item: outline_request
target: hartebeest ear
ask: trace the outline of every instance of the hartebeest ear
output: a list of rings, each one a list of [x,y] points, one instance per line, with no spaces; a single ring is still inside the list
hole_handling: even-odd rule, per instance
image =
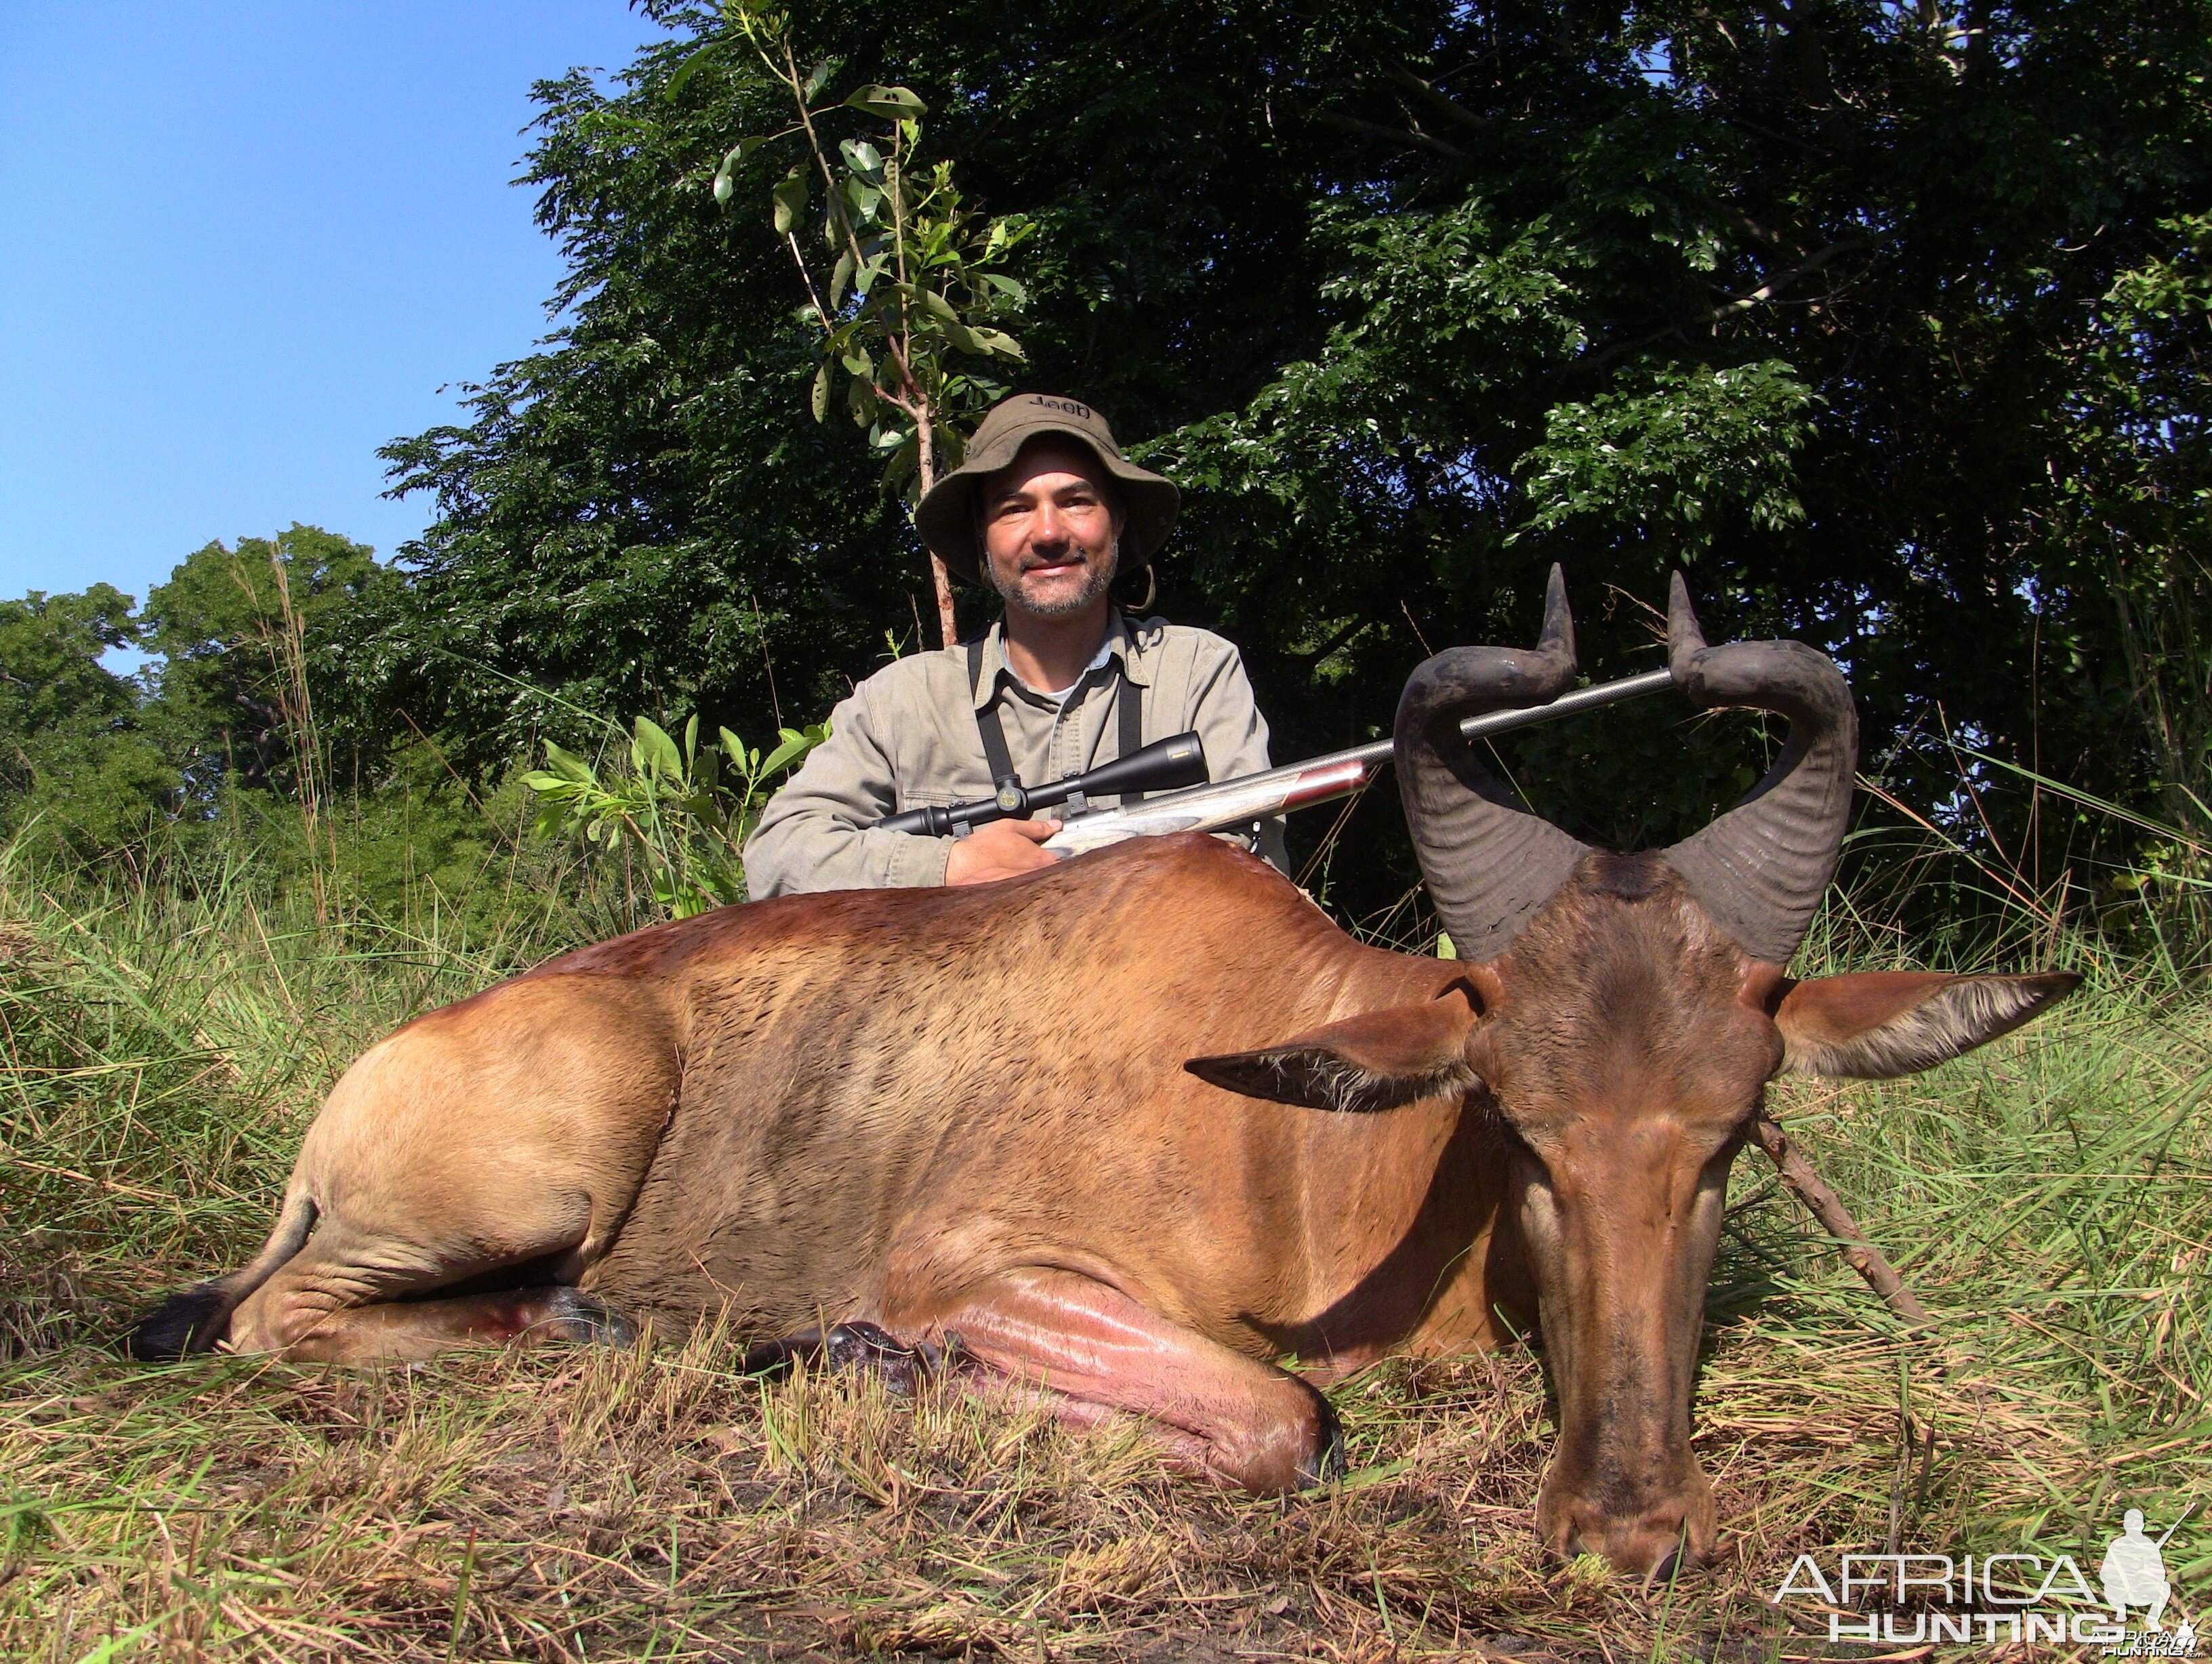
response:
[[[1466,1039],[1477,1017],[1477,1003],[1465,984],[1456,983],[1437,999],[1363,1013],[1263,1049],[1188,1060],[1183,1067],[1213,1084],[1250,1096],[1334,1111],[1372,1112],[1469,1086],[1476,1079],[1465,1058]]]
[[[2071,971],[2012,975],[1966,975],[1921,972],[1876,972],[1838,975],[1784,986],[1771,1012],[1785,1042],[1784,1071],[1832,1078],[1883,1078],[1909,1074],[1948,1060],[2021,1026],[2075,989],[2082,979]]]

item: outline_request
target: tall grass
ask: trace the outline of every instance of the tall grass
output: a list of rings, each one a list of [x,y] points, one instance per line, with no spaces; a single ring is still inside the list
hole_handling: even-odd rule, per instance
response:
[[[812,1377],[771,1387],[735,1377],[725,1335],[650,1353],[485,1355],[363,1373],[218,1358],[152,1369],[117,1362],[112,1340],[155,1293],[238,1261],[255,1242],[319,1096],[355,1053],[396,1023],[617,923],[523,885],[505,927],[487,932],[448,913],[383,920],[281,894],[242,865],[185,885],[63,883],[0,860],[0,1655],[11,1658],[717,1658],[894,1651],[1048,1657],[1547,1655],[1766,1658],[1808,1650],[1770,1594],[1796,1553],[1871,1550],[2100,1552],[2127,1506],[2163,1526],[2197,1506],[2166,1552],[2179,1610],[2198,1612],[2212,1564],[2211,1185],[2205,1105],[2212,1005],[2174,963],[2096,949],[2023,912],[2006,956],[2075,956],[2091,982],[2045,1021],[1921,1079],[1881,1085],[1785,1084],[1772,1106],[1942,1321],[1933,1342],[1910,1340],[1750,1151],[1737,1168],[1695,1412],[1729,1546],[1723,1564],[1647,1596],[1589,1561],[1547,1565],[1528,1520],[1553,1428],[1540,1361],[1530,1352],[1379,1366],[1334,1389],[1352,1444],[1349,1480],[1290,1501],[1254,1501],[1170,1476],[1127,1431],[1082,1436],[936,1388],[902,1405],[867,1381]],[[1809,951],[1827,966],[1902,963],[1916,947],[1844,902]]]

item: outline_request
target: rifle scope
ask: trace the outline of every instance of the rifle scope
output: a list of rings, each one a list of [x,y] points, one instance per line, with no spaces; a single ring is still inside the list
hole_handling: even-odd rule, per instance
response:
[[[1024,787],[1012,775],[1000,781],[994,797],[948,806],[926,805],[890,817],[878,823],[878,829],[942,837],[1003,818],[1029,818],[1035,811],[1058,806],[1073,797],[1165,792],[1206,783],[1209,772],[1198,734],[1193,730],[1157,741],[1127,756],[1080,774],[1035,787]]]

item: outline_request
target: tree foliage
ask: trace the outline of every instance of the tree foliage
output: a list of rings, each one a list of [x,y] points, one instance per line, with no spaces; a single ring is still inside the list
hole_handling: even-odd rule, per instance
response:
[[[80,593],[0,602],[0,830],[37,829],[40,841],[94,860],[138,849],[157,834],[172,853],[184,846],[174,835],[212,824],[225,806],[240,808],[233,788],[279,800],[299,798],[319,769],[324,796],[342,783],[374,786],[406,764],[390,743],[388,713],[365,729],[347,720],[345,662],[353,642],[388,613],[403,580],[367,547],[313,526],[296,525],[276,537],[210,543],[184,559],[143,605],[103,583]],[[143,654],[141,667],[125,675],[105,662],[117,648]],[[340,717],[333,732],[316,720],[318,695]],[[319,753],[303,770],[302,737]],[[334,759],[345,780],[328,779]]]
[[[398,585],[396,575],[375,562],[372,549],[317,527],[296,525],[273,538],[242,537],[231,548],[217,539],[194,552],[150,592],[139,625],[139,640],[159,658],[153,676],[160,720],[195,794],[207,799],[227,779],[251,787],[293,787],[293,749],[299,729],[313,723],[312,687],[303,711],[289,671],[296,653],[327,685],[339,683],[353,635]]]
[[[2212,9],[2204,0],[2059,0],[1577,7],[1543,3],[1108,7],[969,0],[913,12],[793,8],[798,57],[929,99],[932,137],[985,213],[1024,216],[1029,380],[1094,403],[1189,494],[1164,568],[1163,610],[1224,629],[1243,645],[1285,756],[1382,732],[1405,671],[1431,646],[1528,634],[1547,563],[1565,562],[1594,673],[1649,668],[1666,569],[1686,566],[1712,632],[1801,635],[1848,662],[1867,719],[1868,763],[1915,802],[1952,805],[2009,857],[2055,871],[2078,831],[2020,793],[1966,803],[1948,736],[2127,800],[2203,793],[2208,550],[2203,418]],[[355,661],[363,688],[443,726],[480,764],[507,757],[568,706],[620,716],[697,709],[744,732],[815,718],[928,605],[921,555],[860,432],[794,421],[819,361],[770,228],[714,204],[729,137],[780,124],[788,93],[740,54],[696,55],[724,27],[715,12],[660,3],[668,34],[604,88],[581,73],[547,84],[527,177],[570,263],[555,334],[471,390],[467,419],[390,446],[396,488],[435,493],[440,519],[411,551],[410,599]],[[1518,744],[1531,793],[1579,830],[1620,841],[1674,835],[1749,778],[1738,737],[1654,703]],[[1363,814],[1373,896],[1407,880],[1384,815]],[[725,177],[764,200],[775,164],[747,155]]]
[[[22,599],[0,602],[0,827],[11,834],[33,829],[85,856],[127,849],[166,817],[179,780],[161,744],[143,730],[139,687],[102,663],[109,651],[137,644],[133,598],[100,583],[77,595],[32,592]]]
[[[801,140],[799,161],[769,191],[771,223],[790,252],[808,298],[801,315],[818,331],[823,359],[811,383],[810,408],[818,423],[841,404],[886,460],[884,482],[914,505],[933,488],[941,460],[957,465],[976,420],[1009,391],[993,372],[1024,356],[1017,340],[995,325],[1011,321],[1027,298],[1022,284],[1001,268],[1034,228],[1018,215],[985,220],[964,206],[948,161],[917,171],[926,104],[908,88],[866,83],[836,99],[834,58],[801,72],[787,15],[759,0],[724,0],[725,34],[704,43],[671,77],[663,94],[672,94],[717,52],[742,44],[790,94],[793,118],[781,132],[744,137],[726,153],[710,185],[716,201],[727,204],[735,194],[732,170],[744,161],[791,138]],[[958,629],[948,568],[933,553],[931,564],[941,646],[955,646]],[[878,123],[870,137],[836,138],[854,112]],[[811,209],[816,176],[823,185],[818,216]],[[823,252],[809,258],[817,230]]]

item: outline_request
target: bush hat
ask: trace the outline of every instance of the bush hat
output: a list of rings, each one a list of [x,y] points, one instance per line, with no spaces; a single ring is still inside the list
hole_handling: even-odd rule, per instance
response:
[[[981,544],[974,503],[981,480],[1012,464],[1025,442],[1043,434],[1062,434],[1089,447],[1121,488],[1126,516],[1121,537],[1123,570],[1147,565],[1164,543],[1177,516],[1181,494],[1170,480],[1127,462],[1103,417],[1081,401],[1053,395],[1026,393],[1010,397],[992,408],[969,441],[962,464],[937,482],[915,510],[915,522],[926,544],[954,574],[970,583],[980,583]]]

